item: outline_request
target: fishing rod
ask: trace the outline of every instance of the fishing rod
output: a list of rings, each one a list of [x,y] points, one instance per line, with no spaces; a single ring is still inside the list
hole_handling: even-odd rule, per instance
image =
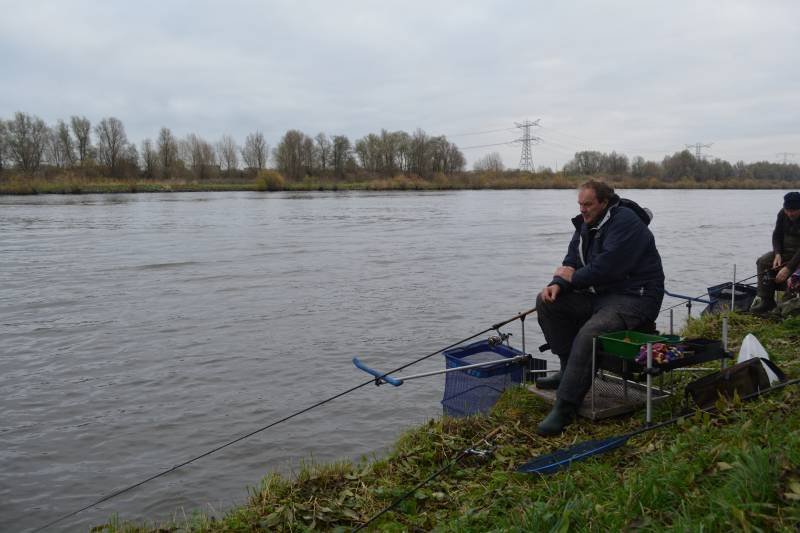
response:
[[[670,292],[665,290],[665,294],[688,301],[688,302],[695,301],[706,304],[711,304],[711,301],[701,299],[705,296],[709,295],[708,291],[696,297],[687,296]],[[685,303],[681,302],[669,307],[664,308],[659,311],[659,314],[683,305],[690,305],[690,303]],[[764,272],[771,272],[779,270],[788,264],[788,260],[778,265],[768,269]],[[760,275],[757,273],[741,280],[735,280],[734,283],[745,283]]]
[[[357,356],[352,359],[353,364],[359,369],[373,376],[375,385],[378,386],[384,383],[388,383],[394,386],[400,386],[406,381],[419,378],[448,373],[465,371],[479,368],[514,364],[532,360],[532,355],[524,353],[525,345],[524,321],[526,316],[536,311],[535,307],[527,311],[522,312],[505,321],[498,323],[465,341],[492,330],[497,331],[499,335],[491,337],[488,341],[489,346],[495,346],[500,345],[510,337],[511,333],[500,333],[499,328],[519,318],[522,324],[522,335],[523,353],[512,357],[460,366],[437,371],[432,371],[400,377],[389,376],[398,370],[383,373],[366,365]],[[451,345],[450,347],[443,349],[435,353],[441,353],[456,345]]]
[[[580,461],[618,448],[625,444],[632,437],[670,425],[695,415],[699,412],[712,414],[718,410],[715,406],[707,409],[699,409],[675,417],[657,424],[647,425],[628,433],[599,440],[590,440],[535,458],[520,466],[516,471],[524,473],[552,474],[568,467],[574,462]],[[771,386],[741,397],[742,402],[795,384],[800,383],[800,377]]]
[[[137,488],[149,482],[164,476],[181,468],[255,435],[346,395],[376,381],[371,379],[320,401],[246,434],[229,441],[203,453],[184,461],[168,469],[163,470],[140,481],[113,492],[81,508],[63,515],[33,530],[34,533],[44,530],[80,513]],[[479,336],[495,330],[516,320],[524,321],[526,316],[537,311],[534,307],[472,335],[452,344],[423,356],[386,373],[382,376],[376,376],[376,379],[398,372],[444,351],[455,347]]]
[[[419,378],[459,371],[465,371],[471,369],[513,364],[525,361],[530,360],[531,356],[527,354],[485,362],[450,368],[442,370],[422,373],[400,377],[392,377],[387,374],[383,374],[367,366],[357,358],[353,358],[352,362],[358,368],[374,376],[376,385],[380,385],[383,383],[388,383],[394,386],[400,386],[406,381]]]

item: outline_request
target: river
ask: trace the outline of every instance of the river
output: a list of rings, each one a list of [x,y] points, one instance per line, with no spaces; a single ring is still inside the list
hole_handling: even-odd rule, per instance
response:
[[[523,191],[252,193],[197,193],[0,197],[0,496],[0,531],[32,529],[369,379],[351,365],[354,355],[380,370],[394,368],[530,308],[564,253],[577,207],[575,190],[527,190]],[[403,430],[441,414],[442,377],[410,381],[400,388],[367,386],[63,521],[54,530],[85,530],[110,518],[164,520],[200,509],[217,516],[243,500],[264,474],[275,471],[291,474],[301,462],[380,456]],[[753,275],[757,256],[770,248],[771,229],[785,191],[630,190],[621,193],[656,213],[652,226],[664,262],[668,291],[695,295],[731,278],[736,264],[739,278]],[[443,358],[437,355],[409,369],[417,373],[443,368]],[[535,320],[526,321],[528,350],[542,342]],[[520,331],[514,324],[512,341],[519,346]],[[666,313],[658,325],[667,328]]]

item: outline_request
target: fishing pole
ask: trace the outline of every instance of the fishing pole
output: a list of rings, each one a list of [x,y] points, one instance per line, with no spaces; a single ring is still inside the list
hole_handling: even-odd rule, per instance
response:
[[[709,295],[708,291],[696,297],[692,297],[671,293],[665,290],[665,294],[685,300],[694,301],[709,304],[710,302],[706,300],[702,300],[703,297]],[[777,271],[787,265],[789,261],[785,261],[779,265],[766,270],[765,272]],[[659,314],[683,305],[685,305],[683,301],[672,306],[663,308],[659,312]],[[745,279],[736,281],[736,283],[744,283],[760,275],[757,273]]]
[[[432,474],[405,493],[397,498],[389,505],[352,531],[357,532],[367,527],[385,513],[393,509],[403,501],[432,480],[451,468],[467,455],[474,454],[484,454],[475,449],[483,442],[490,446],[489,439],[493,438],[501,429],[501,427],[497,427],[477,442],[461,451],[453,460]]]
[[[517,471],[523,473],[551,474],[569,467],[572,463],[619,448],[631,438],[640,434],[662,428],[693,416],[699,412],[712,414],[718,410],[715,406],[705,409],[698,409],[675,417],[657,424],[647,425],[628,433],[599,440],[590,440],[535,458],[520,466]],[[771,386],[741,397],[742,402],[800,382],[800,377]]]
[[[388,373],[383,374],[367,366],[357,358],[353,358],[352,362],[358,368],[374,376],[376,386],[384,383],[388,383],[394,386],[400,386],[406,381],[419,378],[455,372],[465,371],[478,368],[483,368],[492,366],[509,365],[519,363],[525,361],[530,360],[531,356],[527,354],[496,360],[456,367],[399,377],[393,377],[388,375]]]
[[[33,530],[33,533],[37,533],[98,505],[137,488],[149,482],[166,475],[203,458],[273,427],[296,417],[375,382],[371,379],[366,381],[302,409],[264,426],[227,442],[199,455],[184,461],[170,468],[157,473],[143,480],[111,493],[81,508],[63,515]],[[524,320],[526,316],[536,311],[535,307],[526,311],[519,313],[511,318],[493,325],[481,331],[436,351],[430,353],[388,372],[383,377],[398,372],[444,351],[455,347],[479,336],[495,330],[516,320]]]

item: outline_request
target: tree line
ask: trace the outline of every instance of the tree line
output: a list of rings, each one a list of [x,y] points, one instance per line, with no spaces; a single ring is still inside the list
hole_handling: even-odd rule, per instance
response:
[[[627,156],[616,152],[604,153],[597,151],[580,151],[564,166],[564,173],[568,175],[593,175],[626,176],[637,178],[652,178],[669,183],[688,178],[700,183],[711,181],[722,181],[734,179],[752,179],[762,181],[787,181],[800,180],[800,166],[796,164],[786,164],[764,161],[747,164],[741,160],[734,164],[718,158],[710,159],[696,157],[690,150],[684,150],[666,156],[659,162],[645,159],[639,155],[630,160]]]
[[[17,111],[10,120],[0,120],[0,173],[13,170],[26,175],[50,175],[68,171],[86,175],[105,175],[116,178],[172,179],[176,178],[204,180],[255,175],[272,166],[288,178],[298,180],[307,176],[345,178],[368,176],[390,177],[399,174],[409,174],[427,178],[439,173],[447,175],[463,171],[467,162],[458,147],[443,136],[430,136],[420,129],[410,134],[404,131],[371,133],[353,142],[345,135],[318,134],[313,137],[294,129],[287,131],[272,150],[260,130],[249,134],[241,145],[231,135],[224,135],[213,143],[194,133],[178,139],[168,127],[162,127],[155,139],[147,138],[137,145],[129,140],[121,120],[107,116],[94,125],[84,116],[73,116],[49,126],[40,117]]]
[[[312,137],[296,129],[288,130],[272,150],[261,131],[250,132],[241,145],[229,134],[211,142],[194,133],[178,138],[168,127],[162,127],[155,138],[146,138],[137,145],[129,140],[121,120],[107,116],[94,125],[84,116],[74,116],[50,126],[39,117],[18,111],[8,120],[0,119],[0,175],[14,173],[23,176],[52,177],[67,173],[88,176],[164,180],[181,179],[208,180],[251,178],[267,168],[274,168],[291,181],[309,177],[347,180],[404,175],[428,179],[437,175],[464,175],[466,162],[462,152],[444,136],[432,136],[419,129],[412,133],[402,131],[371,133],[353,142],[345,135],[318,134]],[[752,180],[777,183],[800,180],[800,166],[763,161],[747,164],[741,161],[732,164],[721,159],[698,158],[687,149],[654,161],[638,156],[631,158],[615,151],[608,153],[588,150],[579,152],[561,169],[564,176],[605,176],[655,180],[669,183],[688,179],[698,183],[732,180]],[[492,152],[476,160],[472,167],[476,175],[493,176],[525,174],[504,167],[500,154]],[[546,168],[536,174],[546,178],[554,176],[552,169]]]

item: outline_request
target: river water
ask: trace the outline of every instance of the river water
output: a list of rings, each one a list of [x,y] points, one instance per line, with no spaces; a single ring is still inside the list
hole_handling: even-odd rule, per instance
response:
[[[373,193],[194,193],[64,196],[0,197],[0,531],[32,529],[369,379],[350,364],[355,355],[377,369],[392,369],[528,309],[562,257],[572,230],[568,219],[577,212],[575,190]],[[380,455],[403,430],[441,414],[442,377],[413,380],[398,388],[368,386],[240,442],[61,522],[54,530],[85,530],[119,512],[120,518],[162,520],[200,509],[216,516],[246,499],[247,493],[270,470],[291,474],[301,462]],[[771,228],[784,191],[636,191],[622,194],[655,211],[652,227],[663,258],[668,290],[694,295],[731,278],[735,263],[740,278],[754,274],[755,257],[770,248]],[[442,369],[444,360],[438,355],[408,369],[414,373]],[[526,322],[528,350],[542,342],[533,319]],[[515,322],[512,339],[518,347],[521,335]]]

